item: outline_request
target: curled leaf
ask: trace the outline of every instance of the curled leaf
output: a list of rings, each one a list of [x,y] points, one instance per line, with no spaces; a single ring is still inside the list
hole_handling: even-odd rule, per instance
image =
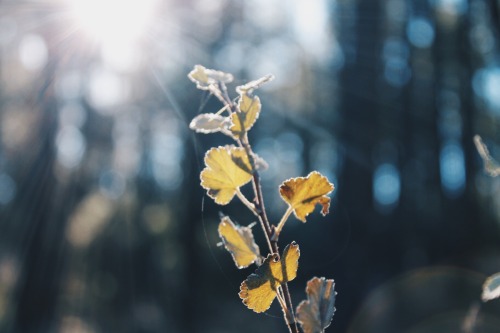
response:
[[[334,290],[334,280],[314,277],[307,284],[306,290],[307,296],[307,300],[302,301],[297,308],[297,318],[302,327],[304,333],[323,333],[324,331],[330,324],[335,311],[335,306],[334,308],[336,293]]]
[[[500,273],[496,273],[487,278],[483,285],[482,295],[481,297],[483,302],[484,302],[495,299],[500,297]]]
[[[241,94],[252,94],[253,90],[260,88],[262,85],[275,79],[274,75],[270,74],[269,74],[256,80],[251,81],[243,85],[236,87],[236,91]]]
[[[260,267],[241,284],[239,296],[247,307],[258,313],[266,311],[270,307],[278,292],[278,287],[282,284],[292,280],[297,276],[298,260],[300,256],[299,245],[293,242],[285,248],[280,261],[277,254],[269,254]]]
[[[238,111],[231,114],[232,125],[230,129],[234,137],[238,138],[252,127],[258,118],[260,113],[261,108],[261,104],[260,100],[257,96],[251,97],[245,94],[240,96],[238,107]]]
[[[329,213],[330,199],[327,195],[334,190],[334,185],[329,182],[328,179],[315,170],[306,177],[300,177],[289,179],[282,183],[279,189],[281,196],[285,202],[287,202],[292,209],[296,217],[303,222],[306,222],[306,216],[310,214],[314,209],[316,204],[320,204],[322,208],[321,212],[323,216]]]
[[[218,228],[219,235],[221,238],[225,247],[232,256],[235,263],[239,269],[248,267],[250,265],[255,262],[258,265],[260,265],[260,253],[258,245],[255,242],[251,227],[239,226],[234,224],[229,217],[225,216],[222,218]]]
[[[226,205],[231,201],[239,188],[249,182],[252,177],[251,167],[247,156],[243,148],[237,148],[230,145],[225,147],[219,147],[210,149],[205,156],[205,162],[206,166],[200,175],[201,181],[201,186],[206,189],[209,196],[215,200],[215,202],[221,205]]]
[[[500,175],[500,166],[491,156],[486,145],[483,142],[480,136],[479,135],[475,135],[474,137],[474,141],[476,148],[482,159],[484,163],[484,166],[486,173],[493,177]]]
[[[214,133],[222,131],[226,129],[230,126],[231,122],[229,118],[216,114],[209,113],[207,114],[201,114],[197,116],[193,119],[189,125],[189,128],[199,133],[209,134],[210,133]]]
[[[205,68],[204,66],[199,65],[195,65],[194,69],[188,74],[189,79],[195,83],[196,83],[198,89],[205,90],[210,90],[212,86],[217,85],[219,82],[224,83],[229,83],[233,81],[233,77],[232,74],[227,73],[220,71]]]

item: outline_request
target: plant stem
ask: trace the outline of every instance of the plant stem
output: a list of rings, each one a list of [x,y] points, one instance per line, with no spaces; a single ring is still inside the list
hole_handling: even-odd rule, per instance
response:
[[[271,226],[266,213],[259,174],[255,168],[254,154],[248,141],[246,133],[238,141],[237,139],[239,145],[244,148],[253,171],[252,185],[255,196],[255,209],[258,215],[258,218],[262,228],[271,253],[277,254],[279,258],[279,249],[277,239],[272,239],[273,233]],[[284,319],[289,329],[290,333],[299,333],[298,327],[295,319],[291,297],[287,283],[285,281],[281,286],[284,296],[285,305],[280,302],[284,313]],[[231,109],[235,108],[233,103],[224,103],[230,106]]]
[[[255,205],[250,202],[241,192],[239,188],[238,188],[236,192],[236,194],[242,203],[253,213],[258,217],[259,217],[259,215],[255,207]]]
[[[275,227],[274,233],[272,237],[272,240],[277,240],[282,229],[289,217],[293,211],[292,207],[290,205],[280,221],[276,228]]]
[[[271,253],[279,254],[279,250],[277,240],[272,240],[273,233],[265,209],[259,174],[255,169],[255,165],[251,148],[247,140],[242,140],[241,144],[244,147],[254,171],[252,182],[254,191],[256,198],[256,202],[255,207],[259,215],[259,219],[263,228],[264,234],[270,248]],[[285,320],[291,333],[299,333],[293,310],[293,305],[287,283],[286,282],[281,285],[285,298],[285,308],[281,303],[285,316]]]

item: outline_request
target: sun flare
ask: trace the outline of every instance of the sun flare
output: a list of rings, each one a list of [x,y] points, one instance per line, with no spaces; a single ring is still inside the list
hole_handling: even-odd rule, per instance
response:
[[[155,10],[156,0],[69,0],[71,3],[71,10],[75,19],[82,31],[90,37],[102,43],[129,43],[135,41],[145,33],[152,19]]]

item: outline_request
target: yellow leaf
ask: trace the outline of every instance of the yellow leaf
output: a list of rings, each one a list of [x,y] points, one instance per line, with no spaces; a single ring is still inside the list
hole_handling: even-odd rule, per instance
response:
[[[201,186],[206,189],[209,196],[215,200],[215,202],[221,205],[225,205],[229,203],[235,195],[238,188],[249,182],[252,177],[252,170],[247,156],[243,148],[237,148],[230,145],[225,147],[219,147],[210,149],[205,156],[205,160],[206,168],[200,173],[201,182]]]
[[[284,201],[288,203],[293,210],[296,217],[303,222],[306,222],[306,216],[314,210],[316,204],[319,204],[323,207],[321,212],[323,216],[329,212],[330,198],[326,195],[334,190],[334,185],[329,182],[326,177],[315,171],[310,173],[307,177],[299,177],[290,179],[281,184],[279,190]]]
[[[199,65],[195,65],[194,69],[188,74],[189,79],[195,83],[196,83],[198,89],[205,90],[209,90],[211,85],[215,85],[219,82],[225,83],[229,83],[233,81],[233,77],[231,74],[220,71],[205,68],[204,66]]]
[[[238,138],[250,129],[256,121],[258,119],[261,108],[261,104],[260,99],[256,96],[252,97],[245,94],[241,94],[238,105],[238,111],[231,114],[231,120],[233,124],[230,129],[234,136],[234,137]]]
[[[280,261],[277,254],[269,254],[262,265],[241,284],[239,296],[247,307],[258,313],[266,311],[270,307],[278,292],[278,287],[282,284],[292,280],[297,276],[298,262],[300,252],[298,244],[293,242],[285,248]]]
[[[303,329],[304,333],[323,333],[324,331],[330,324],[335,311],[334,303],[335,303],[336,292],[334,290],[334,281],[330,279],[320,278],[315,277],[308,282],[306,288],[307,300],[302,301],[297,308],[297,318]]]
[[[258,245],[254,241],[254,236],[250,227],[238,226],[233,223],[229,217],[226,216],[222,218],[218,228],[219,235],[223,242],[225,247],[231,254],[235,263],[238,268],[245,268],[254,263],[260,264],[260,253]]]

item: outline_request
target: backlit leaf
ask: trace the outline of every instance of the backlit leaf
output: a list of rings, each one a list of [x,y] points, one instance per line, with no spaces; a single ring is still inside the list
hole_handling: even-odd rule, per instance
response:
[[[255,242],[251,227],[239,226],[234,224],[229,217],[226,216],[222,218],[218,228],[219,235],[221,238],[225,247],[231,254],[238,268],[245,268],[254,263],[260,264],[260,253],[258,245]]]
[[[330,279],[320,278],[315,277],[308,282],[306,288],[307,300],[302,301],[297,308],[297,318],[302,327],[304,333],[322,333],[330,324],[335,311],[334,303],[335,303],[336,292],[334,290],[334,281]]]
[[[499,175],[500,175],[500,165],[491,156],[486,145],[483,142],[480,136],[475,134],[474,138],[474,142],[478,151],[484,163],[484,168],[486,172],[487,173],[491,176],[495,177]]]
[[[230,128],[231,132],[233,133],[234,137],[238,138],[252,127],[258,118],[261,108],[261,104],[260,99],[256,96],[252,97],[245,94],[240,96],[238,107],[238,111],[231,114],[231,120],[233,125]]]
[[[207,114],[201,114],[197,116],[193,119],[189,125],[190,129],[191,129],[199,133],[203,133],[205,134],[218,132],[222,131],[226,129],[230,126],[231,122],[229,118],[216,114],[209,113]]]
[[[194,69],[188,74],[189,79],[195,83],[196,83],[198,89],[205,90],[209,90],[211,86],[216,85],[220,82],[225,83],[229,83],[233,81],[233,77],[231,74],[220,71],[205,68],[204,66],[199,65],[195,65]]]
[[[265,76],[253,81],[251,81],[243,85],[236,87],[236,91],[241,94],[245,93],[246,94],[252,94],[253,90],[260,88],[262,85],[273,80],[275,75],[269,74]]]
[[[323,216],[329,213],[330,199],[327,195],[334,190],[334,185],[329,182],[326,177],[315,171],[310,173],[307,177],[299,177],[290,179],[281,184],[279,189],[281,196],[285,202],[287,202],[292,209],[296,217],[303,222],[306,222],[306,216],[314,210],[316,204],[319,204],[323,207],[321,212]]]
[[[497,273],[487,278],[483,285],[482,297],[481,297],[483,301],[484,302],[495,299],[500,297],[500,273]]]
[[[236,193],[237,189],[250,181],[252,177],[252,170],[247,156],[243,148],[237,148],[230,145],[225,147],[219,147],[210,149],[205,156],[205,162],[206,166],[200,175],[201,181],[201,186],[206,189],[209,196],[215,200],[215,202],[221,205],[225,205],[229,203]]]
[[[270,307],[278,292],[278,287],[282,284],[292,280],[296,277],[300,252],[298,244],[293,242],[285,248],[280,260],[277,254],[269,254],[260,267],[241,284],[239,296],[247,307],[258,313],[266,311]]]

